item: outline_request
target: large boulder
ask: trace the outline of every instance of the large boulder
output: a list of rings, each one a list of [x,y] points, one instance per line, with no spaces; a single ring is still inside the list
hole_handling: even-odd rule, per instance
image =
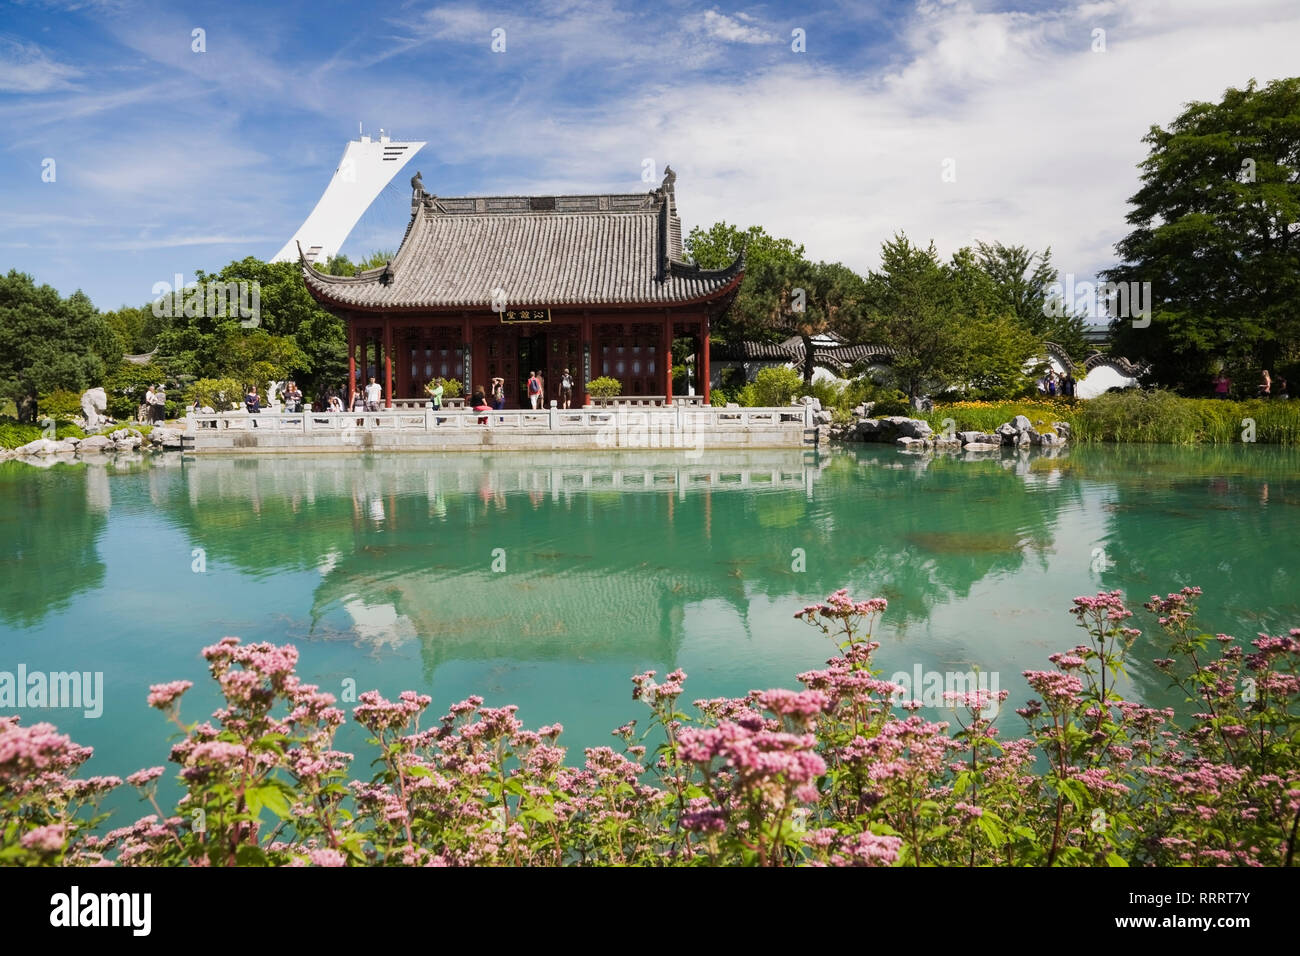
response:
[[[142,442],[141,437],[137,435],[119,439],[114,442],[114,448],[118,451],[133,451],[139,448]]]
[[[1072,427],[1068,422],[1058,421],[1052,423],[1052,426],[1062,442],[1070,441],[1072,435]]]
[[[45,438],[40,438],[16,448],[15,452],[17,456],[32,456],[56,454],[61,447],[61,442],[56,441]]]
[[[957,435],[963,445],[973,443],[1001,444],[1002,440],[1001,436],[997,434],[992,434],[975,431],[965,431],[957,433]]]
[[[896,439],[896,443],[903,451],[922,451],[930,448],[930,442],[923,438],[903,436]]]
[[[1041,434],[1031,425],[1021,429],[1020,436],[1020,443],[1023,444],[1027,442],[1031,445],[1037,446],[1041,444]]]
[[[89,430],[96,428],[100,423],[107,406],[107,399],[105,390],[101,387],[87,389],[81,396],[80,404],[86,423],[85,427]]]
[[[853,431],[856,440],[863,441],[876,441],[881,431],[881,424],[879,420],[870,418],[866,418],[856,422]]]
[[[944,450],[959,451],[963,446],[962,441],[956,437],[947,437],[943,434],[939,434],[932,439],[932,445],[935,450]]]
[[[180,448],[182,445],[182,437],[183,433],[177,429],[163,427],[152,430],[150,437],[150,441],[155,445],[165,448]]]
[[[900,417],[893,417],[888,420],[895,423],[899,436],[924,439],[929,439],[933,433],[929,423],[923,420]]]
[[[133,438],[137,439],[142,439],[143,435],[138,429],[129,428],[121,428],[109,433],[108,437],[116,442],[126,440]],[[136,442],[138,447],[139,441]]]
[[[832,422],[832,413],[824,410],[818,410],[814,412],[814,420],[817,424],[826,425],[830,425]]]
[[[1033,426],[1032,424],[1026,416],[1022,415],[1017,415],[1012,420],[1010,424],[1019,431],[1022,431]]]
[[[1015,445],[1020,431],[1013,425],[1009,423],[1004,423],[996,427],[995,432],[1001,444],[1006,445]]]
[[[964,445],[964,450],[968,452],[984,452],[999,451],[1002,447],[1000,442],[996,443],[988,442],[969,442]]]
[[[819,399],[813,396],[803,396],[792,401],[792,405],[810,406],[815,411],[820,411],[822,407]]]
[[[94,453],[101,453],[108,450],[113,447],[114,443],[111,439],[103,435],[93,435],[83,440],[78,444],[77,449],[79,454]]]

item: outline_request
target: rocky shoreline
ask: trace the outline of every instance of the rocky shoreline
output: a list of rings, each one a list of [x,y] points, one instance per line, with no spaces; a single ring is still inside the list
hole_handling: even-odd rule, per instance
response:
[[[1070,424],[1062,421],[1052,422],[1050,428],[1038,430],[1025,415],[1019,415],[990,432],[970,431],[949,431],[935,433],[928,421],[901,416],[870,417],[870,406],[859,406],[854,411],[854,419],[851,423],[831,426],[828,433],[831,440],[845,442],[893,443],[905,451],[937,451],[994,452],[1006,447],[1031,447],[1047,449],[1064,447],[1071,438]]]
[[[183,433],[180,429],[164,427],[153,428],[147,436],[136,428],[123,427],[106,434],[92,435],[82,439],[71,437],[60,439],[41,438],[14,449],[0,448],[0,461],[15,460],[33,461],[67,457],[72,458],[129,452],[147,451],[158,452],[181,450]]]

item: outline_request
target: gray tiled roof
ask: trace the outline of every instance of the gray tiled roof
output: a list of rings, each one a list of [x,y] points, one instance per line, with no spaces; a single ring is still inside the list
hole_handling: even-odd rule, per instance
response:
[[[668,184],[649,193],[580,196],[439,198],[416,192],[413,215],[400,249],[389,266],[366,271],[355,277],[328,276],[303,263],[304,280],[314,296],[333,304],[376,310],[454,307],[489,309],[495,288],[503,290],[507,307],[582,305],[667,305],[710,300],[734,291],[743,273],[743,258],[722,270],[703,270],[685,261],[672,186]]]
[[[784,344],[759,342],[745,340],[725,343],[710,343],[710,360],[715,361],[765,361],[794,362],[802,352],[797,353]]]

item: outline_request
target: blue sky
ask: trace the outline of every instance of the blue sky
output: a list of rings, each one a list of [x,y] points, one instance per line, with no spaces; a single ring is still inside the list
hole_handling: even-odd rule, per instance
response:
[[[1060,270],[1085,278],[1111,263],[1149,125],[1167,123],[1186,100],[1219,98],[1226,87],[1300,74],[1300,5],[1291,0],[1146,0],[764,4],[553,2],[529,4],[429,3],[157,3],[0,1],[0,269],[18,268],[66,293],[82,287],[102,309],[147,303],[154,283],[251,255],[270,258],[309,213],[358,125],[429,143],[410,165],[438,195],[640,191],[643,160],[673,164],[684,224],[755,223],[803,242],[810,256],[872,269],[881,241],[899,229],[948,253],[979,238],[1051,248]],[[410,209],[405,170],[362,219],[342,251],[355,256],[398,244]],[[490,49],[496,28],[505,29],[505,53]],[[205,30],[205,53],[191,49],[195,28]],[[794,29],[805,31],[806,52],[791,49]],[[54,159],[55,182],[41,181],[46,159]]]

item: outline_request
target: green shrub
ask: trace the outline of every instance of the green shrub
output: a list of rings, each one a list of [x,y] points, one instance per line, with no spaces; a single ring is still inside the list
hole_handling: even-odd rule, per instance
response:
[[[613,397],[621,394],[621,384],[617,379],[606,376],[602,376],[590,381],[587,386],[587,393],[593,397]]]
[[[206,378],[197,380],[186,389],[184,395],[186,408],[192,406],[197,399],[202,406],[210,407],[219,412],[242,407],[245,391],[243,384],[232,378]]]
[[[759,370],[754,382],[747,386],[745,391],[750,392],[753,401],[742,403],[760,407],[777,407],[789,405],[794,397],[802,392],[804,387],[801,375],[792,369],[781,367]]]
[[[144,365],[123,361],[115,371],[109,376],[104,385],[107,398],[107,412],[112,418],[122,421],[133,420],[140,404],[144,402],[145,395],[149,387],[166,381],[166,375],[161,367],[152,362]]]
[[[68,390],[59,389],[40,397],[38,403],[38,411],[40,416],[46,416],[58,420],[69,420],[81,415],[80,393]]]
[[[44,426],[37,424],[20,424],[14,418],[6,417],[0,420],[0,447],[9,448],[17,448],[43,437],[52,437],[56,439],[71,437],[84,438],[86,433],[79,427],[68,421],[55,421],[55,428],[53,436],[47,435]]]
[[[725,392],[720,388],[713,388],[710,392],[710,405],[716,407],[725,407],[729,400]]]

